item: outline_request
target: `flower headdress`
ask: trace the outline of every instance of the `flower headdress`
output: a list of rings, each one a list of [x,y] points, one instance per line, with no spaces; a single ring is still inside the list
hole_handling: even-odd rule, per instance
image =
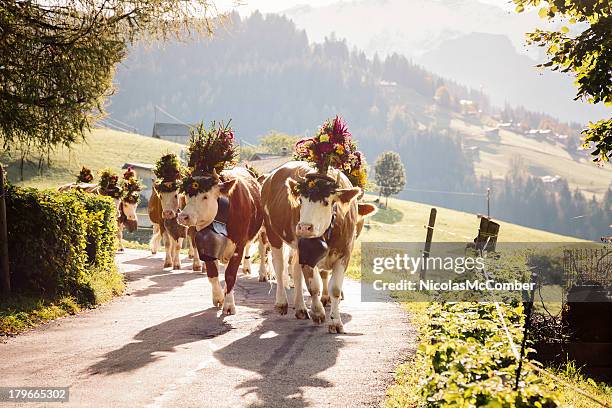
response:
[[[180,162],[176,154],[172,153],[162,156],[157,162],[155,168],[153,171],[157,179],[154,186],[157,191],[162,192],[173,192],[179,188],[178,180],[181,178],[181,174],[183,170]]]
[[[231,121],[226,124],[222,122],[218,124],[213,121],[208,131],[201,122],[191,133],[189,148],[189,158],[188,163],[189,169],[189,173],[183,180],[181,187],[181,191],[186,193],[190,196],[194,196],[201,192],[209,191],[212,187],[220,181],[219,173],[225,169],[233,167],[236,164],[238,156],[238,148],[235,144],[233,130],[230,126]]]
[[[78,176],[77,177],[77,183],[90,183],[92,182],[94,178],[90,169],[84,166],[83,166]]]
[[[123,175],[123,179],[121,183],[122,192],[123,200],[129,203],[133,203],[134,204],[138,203],[140,197],[140,193],[143,189],[143,186],[136,176],[136,174],[132,167],[130,166]]]
[[[122,192],[121,188],[118,185],[119,179],[117,175],[110,169],[103,169],[99,174],[100,180],[99,185],[101,194],[107,196],[115,198],[121,198]]]
[[[362,153],[357,150],[346,123],[339,115],[334,118],[326,120],[314,137],[300,140],[295,144],[294,159],[307,162],[313,166],[318,174],[322,176],[326,175],[330,167],[342,171],[349,179],[354,186],[365,187],[367,180],[365,161]],[[310,191],[316,188],[321,194],[329,191],[329,187],[317,182],[313,185],[313,176],[308,180],[300,182],[299,190],[303,192]]]

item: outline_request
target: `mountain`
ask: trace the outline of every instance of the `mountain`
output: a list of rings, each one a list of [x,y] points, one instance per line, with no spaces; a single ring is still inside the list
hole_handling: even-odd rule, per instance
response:
[[[573,100],[575,89],[570,80],[561,74],[548,71],[539,72],[534,68],[535,62],[526,55],[517,53],[510,40],[505,35],[482,33],[469,33],[456,38],[443,41],[437,48],[422,55],[419,61],[426,67],[432,71],[472,87],[482,90],[490,96],[492,103],[502,107],[505,103],[524,106],[528,109],[547,113],[565,120],[574,120],[583,121],[610,114],[610,110],[602,106],[592,106]]]
[[[281,12],[295,22],[298,28],[305,29],[311,40],[320,41],[333,33],[340,38],[346,38],[349,45],[364,50],[369,57],[376,53],[383,57],[396,52],[407,57],[440,75],[448,77],[479,89],[482,85],[494,104],[503,105],[506,101],[533,110],[545,112],[563,120],[583,123],[610,115],[612,110],[571,101],[575,94],[572,78],[558,73],[541,73],[534,67],[542,58],[542,51],[536,47],[525,48],[525,34],[537,27],[549,28],[554,26],[546,23],[538,17],[536,10],[517,14],[509,7],[472,0],[358,0],[350,2],[340,2],[322,7],[294,7]]]

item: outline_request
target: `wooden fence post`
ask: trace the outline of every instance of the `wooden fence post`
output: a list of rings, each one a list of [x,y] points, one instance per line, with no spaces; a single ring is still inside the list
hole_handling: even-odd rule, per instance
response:
[[[9,267],[8,241],[7,232],[7,227],[6,206],[5,202],[4,169],[1,163],[0,166],[0,288],[3,294],[9,294],[11,290]]]
[[[423,261],[420,273],[420,280],[425,279],[426,267],[427,258],[429,257],[433,235],[437,211],[436,208],[432,208],[430,214],[427,229],[426,239],[423,254]]]

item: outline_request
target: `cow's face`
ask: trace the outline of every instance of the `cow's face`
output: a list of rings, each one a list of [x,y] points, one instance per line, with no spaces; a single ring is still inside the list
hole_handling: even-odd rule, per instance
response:
[[[186,203],[185,207],[178,216],[177,221],[181,224],[189,227],[194,225],[199,229],[204,228],[212,223],[218,212],[218,198],[223,195],[227,196],[237,180],[233,179],[228,181],[216,184],[207,191],[203,192],[199,192],[195,195],[191,196],[186,193]]]
[[[137,217],[136,213],[137,203],[122,201],[123,212],[125,215],[128,221],[137,221]]]
[[[162,211],[162,219],[174,219],[178,214],[180,209],[179,198],[179,194],[178,189],[173,191],[168,192],[156,191],[161,203]]]
[[[298,238],[308,238],[321,237],[331,224],[335,205],[347,205],[361,193],[361,188],[357,187],[341,189],[337,189],[332,193],[329,196],[314,200],[308,197],[301,195],[296,195],[296,186],[298,182],[292,179],[288,179],[287,185],[295,201],[299,203],[300,217],[296,227],[295,233]]]

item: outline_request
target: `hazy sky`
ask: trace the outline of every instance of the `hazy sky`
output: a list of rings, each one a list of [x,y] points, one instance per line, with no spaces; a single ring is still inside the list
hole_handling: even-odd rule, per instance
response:
[[[309,5],[315,7],[323,6],[335,3],[350,2],[355,0],[242,0],[241,3],[237,8],[241,14],[248,14],[257,9],[263,12],[277,12],[291,8],[300,5]],[[481,2],[490,4],[497,5],[503,8],[513,8],[509,0],[480,0]],[[220,7],[232,7],[235,2],[234,0],[223,0],[219,2]]]

